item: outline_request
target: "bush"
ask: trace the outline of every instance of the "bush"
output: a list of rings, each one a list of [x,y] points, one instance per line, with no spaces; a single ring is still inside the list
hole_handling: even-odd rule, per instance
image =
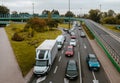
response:
[[[19,34],[15,32],[13,36],[12,35],[12,40],[17,41],[23,41],[25,39],[19,35]]]
[[[45,30],[46,22],[44,19],[35,18],[31,18],[27,23],[25,27],[24,26],[24,31],[28,31],[29,29],[30,28],[31,28],[36,31],[39,32],[41,32]]]

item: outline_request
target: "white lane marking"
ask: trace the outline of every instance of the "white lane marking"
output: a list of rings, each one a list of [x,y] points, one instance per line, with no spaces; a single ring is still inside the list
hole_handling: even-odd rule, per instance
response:
[[[52,81],[48,82],[51,83],[52,83]]]
[[[56,66],[54,72],[53,73],[55,74],[57,72],[58,66]]]
[[[60,62],[61,60],[61,56],[60,56],[58,61]]]
[[[86,44],[84,43],[83,45],[85,49],[87,48]]]
[[[36,83],[39,83],[45,80],[46,79],[46,75],[45,77],[41,77],[37,79]]]
[[[62,55],[64,51],[65,50],[62,50]]]
[[[92,70],[92,72],[94,79],[95,81],[96,79],[94,72]]]
[[[64,47],[65,49],[65,46]]]
[[[94,78],[93,83],[99,83],[98,79],[97,81],[94,73],[92,70],[92,73]]]
[[[65,78],[64,79],[64,83],[69,83],[69,80]]]
[[[79,71],[80,79],[80,83],[82,83],[82,80],[81,69],[80,57],[80,53],[78,51],[78,55],[79,67],[80,73]]]

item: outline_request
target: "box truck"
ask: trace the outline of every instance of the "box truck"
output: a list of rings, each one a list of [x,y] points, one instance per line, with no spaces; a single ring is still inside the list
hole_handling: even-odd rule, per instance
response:
[[[35,75],[43,75],[47,74],[51,67],[54,61],[55,57],[56,57],[58,52],[56,40],[45,40],[41,45],[36,48],[36,61],[33,72],[34,72]]]

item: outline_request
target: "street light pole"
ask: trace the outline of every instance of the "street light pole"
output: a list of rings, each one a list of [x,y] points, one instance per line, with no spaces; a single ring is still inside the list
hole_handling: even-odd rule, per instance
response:
[[[34,16],[34,3],[32,3],[33,7],[33,18]]]
[[[69,5],[68,3],[69,10],[69,14],[70,12],[70,0],[69,1]],[[70,14],[69,16],[69,30],[70,28]]]

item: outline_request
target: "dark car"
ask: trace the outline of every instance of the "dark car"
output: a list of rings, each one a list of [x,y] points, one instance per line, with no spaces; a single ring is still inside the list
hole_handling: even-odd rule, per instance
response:
[[[89,69],[95,71],[99,71],[100,67],[100,63],[95,55],[96,54],[88,54],[87,58],[86,59]]]
[[[74,60],[69,60],[67,63],[65,74],[65,77],[72,80],[73,79],[77,79],[79,73],[78,70],[77,62]]]

